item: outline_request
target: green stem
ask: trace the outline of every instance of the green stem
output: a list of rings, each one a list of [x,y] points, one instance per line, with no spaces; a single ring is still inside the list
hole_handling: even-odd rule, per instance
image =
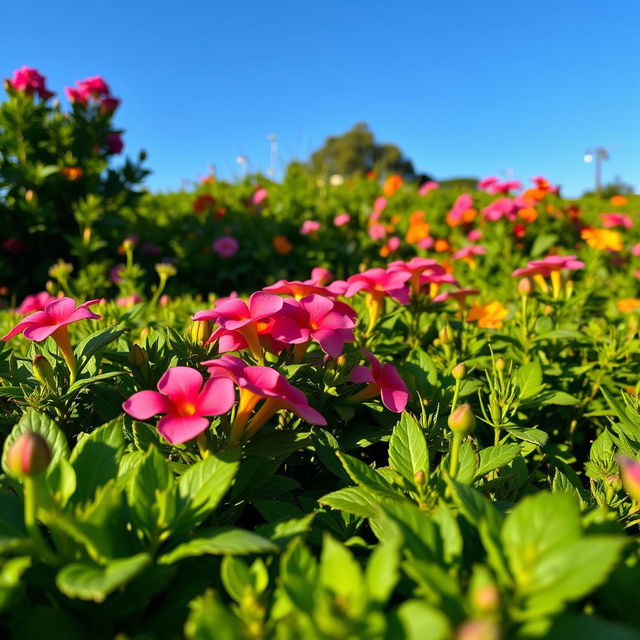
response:
[[[452,443],[450,451],[450,469],[449,471],[452,478],[456,477],[458,466],[458,460],[461,443],[464,436],[458,432],[453,432],[453,438]]]
[[[451,413],[453,413],[456,408],[461,384],[461,380],[460,379],[456,379],[451,409]]]
[[[56,561],[55,557],[51,551],[37,523],[37,482],[35,478],[30,476],[25,476],[23,484],[24,492],[24,515],[25,525],[28,533],[34,542],[42,557],[45,561],[52,562]]]

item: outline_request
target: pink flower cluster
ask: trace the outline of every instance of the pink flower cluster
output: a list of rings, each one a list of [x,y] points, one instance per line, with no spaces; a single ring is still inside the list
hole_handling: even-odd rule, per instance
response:
[[[508,193],[512,191],[516,191],[522,188],[522,183],[516,180],[502,181],[498,178],[494,176],[490,176],[479,181],[478,188],[485,191],[490,194]]]
[[[530,261],[526,267],[514,270],[511,277],[529,277],[538,276],[546,277],[555,272],[566,270],[578,270],[584,268],[584,263],[578,259],[575,255],[567,256],[548,256],[543,259]]]
[[[462,219],[465,212],[473,207],[473,200],[470,194],[461,194],[456,200],[447,215],[447,219],[454,222],[459,223]]]
[[[81,81],[77,81],[75,87],[65,87],[65,94],[72,104],[77,104],[86,108],[91,103],[95,104],[101,112],[108,114],[112,114],[118,107],[120,100],[112,96],[110,89],[104,79],[99,76],[94,76]]]
[[[46,100],[54,95],[53,92],[46,90],[46,78],[35,69],[27,66],[24,66],[14,72],[12,77],[8,82],[15,90],[31,96],[36,95],[42,100]]]

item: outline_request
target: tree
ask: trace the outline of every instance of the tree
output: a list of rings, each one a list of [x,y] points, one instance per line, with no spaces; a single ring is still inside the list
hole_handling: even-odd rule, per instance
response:
[[[407,180],[413,180],[417,177],[411,160],[406,157],[396,145],[376,143],[374,136],[367,124],[362,122],[357,124],[344,134],[327,138],[323,146],[312,154],[309,163],[310,172],[316,175],[326,176],[337,174],[347,176],[364,175],[372,170],[380,174],[398,174]]]

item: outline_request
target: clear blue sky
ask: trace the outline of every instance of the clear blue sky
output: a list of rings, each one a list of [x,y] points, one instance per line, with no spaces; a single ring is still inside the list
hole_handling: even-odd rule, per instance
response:
[[[367,121],[380,141],[397,143],[420,170],[442,178],[460,175],[482,176],[512,169],[520,180],[541,173],[562,184],[567,195],[576,195],[593,184],[593,166],[582,163],[584,149],[596,145],[611,146],[611,160],[604,165],[605,182],[617,174],[640,189],[640,7],[637,0],[440,1],[280,0],[205,2],[122,0],[83,2],[22,0],[2,3],[3,31],[0,46],[0,74],[5,77],[22,64],[38,67],[55,91],[89,75],[102,74],[123,102],[115,123],[126,130],[125,143],[130,154],[143,147],[149,152],[150,186],[155,189],[178,188],[184,178],[197,179],[213,163],[224,178],[239,174],[235,156],[245,154],[254,169],[266,169],[269,163],[267,133],[280,137],[280,162],[304,158],[329,135],[343,132],[357,121]]]

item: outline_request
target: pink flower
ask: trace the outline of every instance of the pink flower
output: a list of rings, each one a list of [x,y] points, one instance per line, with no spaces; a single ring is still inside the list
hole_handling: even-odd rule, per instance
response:
[[[212,378],[203,384],[203,377],[196,369],[179,366],[168,369],[157,384],[158,392],[149,390],[137,392],[121,405],[125,412],[138,420],[146,420],[157,414],[166,414],[157,424],[158,431],[170,444],[180,444],[195,438],[206,430],[211,422],[207,417],[221,415],[229,411],[235,402],[234,386],[231,380],[223,378]]]
[[[418,193],[420,196],[424,196],[433,190],[437,189],[439,187],[439,183],[435,181],[427,181],[420,186]]]
[[[406,406],[409,398],[408,388],[393,365],[387,363],[381,364],[378,359],[365,349],[364,353],[371,367],[356,366],[351,373],[350,381],[357,384],[362,383],[368,384],[366,388],[348,399],[351,403],[359,402],[380,395],[384,406],[391,411],[402,414]]]
[[[323,267],[314,267],[311,272],[311,276],[308,282],[316,284],[322,286],[330,282],[334,277],[330,271]]]
[[[478,230],[479,229],[475,229],[470,231],[467,235],[467,239],[471,242],[476,242],[482,239],[482,231]]]
[[[15,326],[1,339],[6,341],[15,336],[22,333],[26,339],[40,342],[57,332],[62,330],[66,331],[66,325],[85,319],[97,319],[101,317],[91,312],[88,307],[99,302],[97,299],[86,302],[76,307],[76,302],[70,297],[61,297],[49,302],[42,311],[37,311],[29,315]]]
[[[88,94],[96,98],[110,95],[110,90],[107,84],[101,76],[92,76],[76,83],[78,86]]]
[[[355,312],[351,309],[347,312],[345,304],[317,295],[311,295],[298,301],[292,300],[286,300],[283,312],[276,317],[270,334],[276,339],[287,344],[301,345],[304,347],[296,351],[296,359],[300,362],[308,344],[312,340],[318,343],[323,351],[332,358],[337,358],[343,351],[345,342],[351,342],[355,340],[353,330],[355,325],[353,319]]]
[[[119,133],[115,132],[112,132],[108,134],[106,141],[106,146],[109,153],[113,155],[118,154],[122,152],[124,148],[124,144],[122,139]]]
[[[556,193],[559,187],[551,185],[547,179],[541,176],[536,176],[531,178],[531,181],[535,184],[537,189],[545,191],[552,193]]]
[[[622,455],[616,456],[622,472],[622,479],[626,492],[636,501],[640,501],[640,462],[632,458]]]
[[[347,281],[348,285],[344,293],[345,297],[351,297],[360,291],[364,291],[369,294],[383,298],[388,295],[393,298],[401,304],[409,304],[408,288],[405,284],[410,277],[410,273],[402,270],[388,271],[381,268],[373,268],[366,271],[349,277]]]
[[[584,263],[577,259],[575,255],[567,256],[548,256],[543,259],[530,261],[526,267],[514,270],[511,277],[533,276],[538,275],[545,277],[555,272],[563,270],[576,270],[584,268]]]
[[[265,201],[268,197],[268,192],[266,188],[262,187],[258,187],[254,192],[251,198],[251,203],[254,205],[258,205]]]
[[[119,99],[112,96],[108,96],[101,99],[100,104],[100,109],[102,113],[107,114],[112,114],[117,108],[120,103]]]
[[[43,100],[46,100],[55,94],[46,89],[46,78],[35,69],[27,66],[24,66],[14,72],[11,80],[8,81],[15,90],[31,96],[35,93]]]
[[[237,240],[231,236],[222,236],[213,242],[213,251],[221,257],[224,258],[229,258],[234,256],[239,249],[239,244]]]
[[[630,251],[633,256],[640,256],[640,243],[634,245],[633,246]]]
[[[478,182],[478,188],[482,190],[485,190],[499,181],[498,177],[493,176],[489,176],[482,179]]]
[[[382,212],[383,212],[387,205],[387,200],[384,196],[380,196],[375,199],[373,207],[373,214],[376,214],[378,218]]]
[[[473,200],[471,195],[467,194],[461,194],[455,201],[447,215],[447,219],[452,222],[460,222],[462,219],[465,212],[473,207]]]
[[[137,294],[131,294],[131,295],[119,297],[116,300],[117,306],[127,308],[133,307],[136,303],[137,304],[143,301],[142,297]]]
[[[604,213],[600,216],[603,222],[603,226],[606,228],[613,228],[618,227],[630,229],[633,225],[631,218],[624,214],[615,212],[613,213]]]
[[[193,321],[210,320],[218,323],[219,329],[213,332],[206,344],[213,342],[230,333],[233,338],[235,333],[240,335],[255,357],[260,360],[263,358],[263,350],[259,336],[263,334],[268,334],[273,321],[273,316],[282,310],[284,301],[278,296],[263,292],[256,292],[251,295],[248,304],[237,298],[228,299],[211,310],[201,311],[195,314]]]
[[[446,273],[445,269],[433,259],[418,257],[414,257],[409,262],[401,261],[393,261],[388,266],[388,272],[402,272],[408,275],[410,286],[412,292],[415,296],[420,292],[421,278],[424,274],[433,275],[441,275]]]
[[[386,246],[385,244],[386,249],[390,252],[394,252],[398,250],[400,246],[401,242],[400,238],[396,236],[391,236],[387,241]]]
[[[500,182],[498,178],[492,175],[491,177],[485,178],[478,183],[478,187],[490,194],[507,193],[512,190],[519,190],[522,186],[521,182],[514,180],[510,181]]]
[[[483,216],[485,219],[493,222],[497,221],[504,217],[508,218],[510,220],[515,220],[515,214],[513,202],[508,198],[499,198],[490,204],[482,210]]]
[[[271,417],[279,410],[287,409],[310,424],[323,425],[327,424],[323,416],[309,405],[305,394],[291,384],[277,370],[263,366],[248,366],[239,358],[232,356],[223,356],[217,359],[203,362],[202,366],[207,366],[212,379],[225,378],[232,380],[240,389],[240,399],[231,432],[231,441],[236,442],[250,438]],[[254,410],[261,400],[265,401],[254,415]]]
[[[427,237],[420,240],[419,240],[417,244],[418,248],[426,250],[431,248],[432,247],[434,243],[434,239],[431,237]]]
[[[320,222],[313,220],[305,220],[300,228],[299,233],[302,235],[308,235],[314,233],[319,230],[320,226]]]
[[[121,273],[125,266],[120,264],[113,267],[110,271],[109,275],[110,279],[114,284],[119,284],[122,280]]]
[[[346,224],[350,221],[351,217],[348,213],[342,213],[334,217],[333,223],[337,228]]]
[[[263,288],[263,291],[270,293],[290,295],[298,299],[315,294],[326,296],[333,297],[337,294],[332,293],[328,287],[322,285],[312,277],[312,279],[305,281],[291,281],[281,280],[272,285]]]
[[[370,238],[375,241],[384,238],[387,232],[386,228],[383,224],[377,223],[373,223],[375,224],[370,225],[368,229],[368,233]]]
[[[51,295],[46,291],[39,292],[41,293],[26,296],[20,305],[16,310],[17,313],[24,315],[34,311],[41,311],[45,309],[48,304],[56,300],[57,298]]]
[[[469,245],[462,248],[457,251],[452,255],[452,259],[472,259],[476,255],[483,255],[486,253],[486,249],[482,246],[478,245]]]

